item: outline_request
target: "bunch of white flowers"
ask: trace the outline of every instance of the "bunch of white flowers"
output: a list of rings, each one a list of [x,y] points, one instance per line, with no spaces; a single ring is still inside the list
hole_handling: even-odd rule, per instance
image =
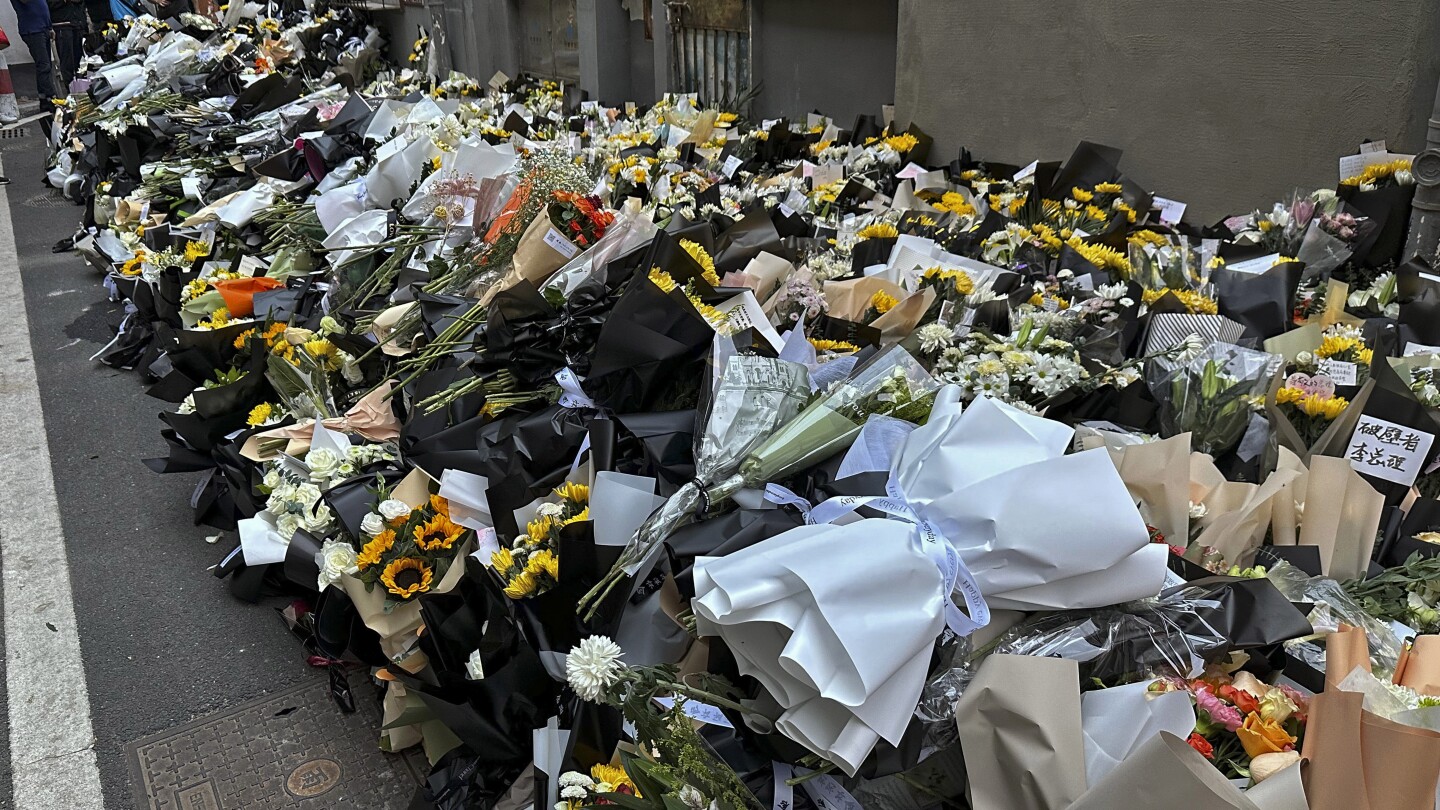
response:
[[[940,351],[934,370],[942,381],[959,385],[966,400],[981,396],[994,397],[1010,403],[1037,405],[1071,388],[1089,376],[1072,344],[1066,341],[1047,337],[1036,340],[1030,334],[1033,324],[1028,323],[1016,333],[998,340],[980,333],[967,335]],[[937,343],[938,333],[921,335],[923,341],[928,335],[933,348]]]

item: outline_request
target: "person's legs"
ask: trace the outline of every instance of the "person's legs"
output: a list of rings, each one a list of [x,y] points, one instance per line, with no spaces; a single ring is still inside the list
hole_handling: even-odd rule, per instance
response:
[[[60,78],[60,94],[68,93],[69,86],[75,75],[81,55],[80,32],[78,28],[73,25],[58,25],[54,28],[57,59],[56,72]]]
[[[53,107],[54,90],[52,80],[52,63],[48,31],[22,35],[34,62],[37,93],[42,111],[50,111]]]

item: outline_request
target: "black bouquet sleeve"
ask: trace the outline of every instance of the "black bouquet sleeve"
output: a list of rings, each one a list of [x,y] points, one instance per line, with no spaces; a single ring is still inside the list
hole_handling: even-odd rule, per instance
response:
[[[1277,335],[1288,330],[1292,323],[1294,297],[1304,265],[1298,262],[1286,262],[1272,267],[1260,274],[1250,274],[1221,268],[1215,271],[1212,278],[1217,287],[1219,313],[1243,325],[1247,336],[1263,338]]]

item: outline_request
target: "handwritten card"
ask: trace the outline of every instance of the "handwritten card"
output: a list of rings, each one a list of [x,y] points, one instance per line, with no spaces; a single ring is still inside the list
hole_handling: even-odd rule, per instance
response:
[[[1152,206],[1159,210],[1160,222],[1172,225],[1180,222],[1187,207],[1185,203],[1156,196],[1152,202]]]
[[[1413,485],[1434,441],[1435,435],[1368,415],[1362,415],[1349,442],[1346,452],[1353,468],[1364,474],[1407,486]]]
[[[732,154],[725,159],[722,170],[726,177],[733,178],[735,173],[743,163],[741,159]]]
[[[1320,371],[1331,378],[1336,385],[1352,386],[1357,384],[1358,373],[1357,364],[1326,358],[1319,361],[1318,366]]]

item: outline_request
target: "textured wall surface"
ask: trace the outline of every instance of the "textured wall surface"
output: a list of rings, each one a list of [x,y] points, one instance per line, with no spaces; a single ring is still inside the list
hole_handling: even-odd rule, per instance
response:
[[[1063,160],[1080,138],[1125,149],[1121,170],[1155,192],[1190,204],[1187,219],[1208,223],[1224,215],[1269,204],[1299,187],[1334,186],[1338,159],[1366,139],[1386,139],[1392,151],[1413,152],[1421,148],[1440,70],[1440,2],[1429,0],[1262,2],[1239,0],[1157,4],[1135,0],[1062,4],[1037,0],[899,0],[897,120],[914,122],[937,139],[930,162],[951,158],[963,144],[977,155],[1022,165],[1036,158]]]
[[[755,4],[755,77],[765,84],[754,111],[756,115],[771,118],[783,115],[803,120],[805,113],[818,110],[834,118],[847,129],[859,113],[880,115],[882,105],[894,103],[896,83],[896,39],[898,0],[752,0]]]

